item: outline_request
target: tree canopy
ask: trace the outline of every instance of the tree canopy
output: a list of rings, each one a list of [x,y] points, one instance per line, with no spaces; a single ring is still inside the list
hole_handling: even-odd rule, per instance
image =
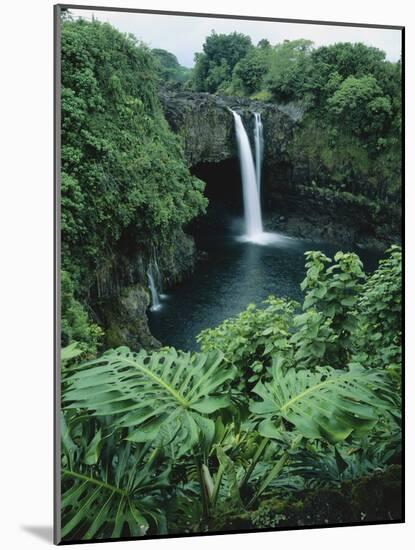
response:
[[[79,337],[80,327],[85,326],[85,318],[75,301],[85,296],[96,279],[96,273],[110,262],[115,252],[123,247],[125,242],[133,243],[137,250],[147,251],[155,243],[163,243],[167,249],[174,243],[176,232],[205,208],[206,200],[203,195],[203,183],[188,172],[179,140],[170,130],[162,112],[157,95],[160,64],[156,63],[155,54],[132,37],[121,33],[108,24],[67,18],[62,23],[62,88],[61,92],[62,138],[61,206],[62,260],[68,297],[63,303],[63,314],[68,321],[63,332],[68,335],[75,329]],[[177,68],[174,57],[167,53],[155,52],[163,61],[165,71],[169,70],[168,64]],[[97,336],[92,328],[84,332],[85,343],[95,342]]]
[[[201,91],[217,92],[219,89],[224,90],[230,83],[235,65],[246,56],[253,46],[250,37],[236,32],[228,34],[218,34],[213,30],[203,45],[203,53],[197,53],[195,57],[195,65],[193,75],[193,83],[196,90]]]
[[[155,63],[150,51],[131,37],[122,34],[109,25],[81,21],[64,21],[62,28],[62,241],[64,267],[78,277],[83,269],[94,267],[123,236],[124,231],[139,245],[145,243],[151,234],[168,241],[176,229],[192,219],[206,205],[202,194],[203,184],[189,174],[178,138],[170,131],[161,111],[156,92],[157,78]]]
[[[339,43],[315,48],[311,41],[303,39],[289,40],[273,45],[267,40],[260,40],[255,47],[249,37],[238,34],[218,35],[213,32],[205,41],[202,53],[196,54],[196,62],[190,83],[195,90],[221,94],[237,95],[280,104],[294,104],[299,106],[304,115],[296,131],[291,150],[295,154],[302,151],[307,158],[311,180],[355,193],[358,186],[361,194],[371,199],[393,202],[399,201],[401,172],[400,146],[401,134],[401,63],[387,61],[384,51],[361,43]]]
[[[190,78],[191,69],[180,65],[175,55],[163,49],[156,49],[158,48],[150,50],[155,58],[155,64],[156,70],[160,77],[161,83],[164,84],[170,81],[176,83],[184,83]]]

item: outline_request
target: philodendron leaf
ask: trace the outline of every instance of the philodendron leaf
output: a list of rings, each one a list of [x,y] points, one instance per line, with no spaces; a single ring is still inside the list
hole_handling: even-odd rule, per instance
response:
[[[79,348],[79,346],[78,342],[74,342],[69,345],[61,349],[61,359],[62,363],[64,363],[68,361],[77,357],[83,353],[82,349]]]
[[[231,405],[227,382],[233,379],[236,373],[234,367],[224,363],[222,353],[216,352],[188,354],[171,349],[150,353],[143,350],[138,353],[133,353],[127,348],[119,348],[108,352],[98,359],[85,363],[71,373],[68,378],[63,397],[66,408],[79,409],[86,409],[94,416],[112,416],[114,428],[129,428],[127,439],[136,442],[156,441],[160,445],[174,442],[176,449],[176,456],[184,455],[197,443],[201,435],[210,438],[214,427],[203,421],[204,415],[212,414]],[[167,442],[163,436],[164,432],[170,434]]]
[[[198,412],[208,414],[215,412],[219,409],[228,407],[230,404],[230,400],[228,395],[222,395],[224,396],[207,397],[192,405],[192,409]]]
[[[150,521],[156,526],[162,526],[162,520],[160,491],[169,488],[169,469],[160,474],[155,468],[153,453],[148,454],[147,447],[138,448],[133,450],[130,443],[123,443],[121,447],[112,449],[113,459],[105,468],[93,468],[81,465],[71,469],[62,468],[62,523],[61,534],[62,538],[85,540],[107,538],[116,538],[122,536],[142,536],[146,534]]]
[[[89,444],[85,452],[85,455],[83,460],[84,464],[93,465],[97,463],[102,445],[103,441],[101,433],[101,429],[99,429],[94,436],[92,440]]]
[[[330,368],[320,368],[314,371],[289,369],[285,370],[276,365],[271,369],[272,381],[265,383],[259,382],[253,390],[262,400],[251,403],[250,410],[261,422],[259,427],[261,434],[270,437],[277,436],[279,426],[282,418],[305,437],[311,439],[322,438],[334,443],[344,440],[353,433],[359,436],[374,426],[381,411],[388,407],[387,397],[388,391],[384,373],[373,369],[353,368],[346,372]],[[272,430],[270,422],[274,423],[276,430]]]
[[[226,497],[230,498],[233,504],[237,507],[240,505],[241,501],[239,490],[239,484],[237,478],[237,470],[235,464],[219,445],[216,450],[217,457],[220,464],[223,469],[224,474],[226,478],[227,482],[224,488],[226,493]]]

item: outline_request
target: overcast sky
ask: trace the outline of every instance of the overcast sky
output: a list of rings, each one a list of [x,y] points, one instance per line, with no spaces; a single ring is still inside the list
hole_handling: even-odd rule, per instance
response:
[[[316,47],[339,42],[362,42],[368,45],[374,46],[386,52],[387,60],[396,61],[400,58],[401,50],[401,34],[399,30],[348,27],[290,23],[251,21],[198,17],[174,16],[104,11],[70,10],[74,16],[81,16],[89,20],[94,16],[98,20],[108,22],[121,31],[131,33],[152,48],[163,48],[175,54],[180,64],[191,68],[194,63],[194,54],[201,51],[206,36],[214,30],[218,33],[230,33],[234,31],[249,35],[255,45],[261,38],[267,38],[273,45],[287,39],[294,39],[303,38],[312,40]]]

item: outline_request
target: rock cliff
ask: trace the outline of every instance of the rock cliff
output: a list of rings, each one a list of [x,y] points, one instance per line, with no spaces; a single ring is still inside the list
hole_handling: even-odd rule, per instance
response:
[[[193,270],[196,258],[196,250],[193,238],[180,230],[175,234],[174,244],[171,248],[161,247],[157,251],[150,245],[145,248],[136,247],[126,238],[127,242],[124,251],[122,248],[104,261],[96,273],[96,284],[92,287],[88,302],[90,308],[94,313],[94,317],[105,330],[105,347],[117,347],[121,345],[127,345],[134,349],[144,348],[148,349],[160,347],[160,343],[152,335],[147,324],[147,310],[151,304],[150,292],[148,286],[147,270],[156,255],[164,287],[169,287],[189,276]]]
[[[264,160],[265,165],[271,164],[284,159],[291,137],[293,128],[299,113],[292,109],[284,109],[274,104],[251,100],[244,98],[228,96],[218,96],[207,93],[179,92],[173,92],[162,90],[159,95],[166,118],[172,130],[182,138],[185,155],[190,167],[199,163],[218,162],[237,156],[233,117],[230,109],[237,111],[242,116],[249,135],[253,136],[254,112],[260,113],[267,138],[265,143]]]
[[[322,239],[340,243],[358,242],[383,249],[392,242],[400,242],[400,214],[393,205],[378,206],[368,198],[339,191],[335,180],[331,181],[329,174],[318,178],[310,175],[308,158],[304,151],[293,148],[293,133],[301,126],[302,110],[295,105],[279,105],[237,97],[180,91],[160,90],[159,95],[165,116],[172,130],[181,137],[187,162],[192,171],[204,179],[199,169],[201,165],[217,166],[214,179],[218,182],[225,179],[229,186],[229,175],[225,173],[230,160],[237,161],[237,149],[233,117],[230,109],[237,111],[241,116],[248,134],[253,141],[254,112],[260,113],[265,137],[262,179],[262,204],[265,215],[265,225],[268,230],[280,230],[301,238]],[[218,177],[222,169],[224,178]]]

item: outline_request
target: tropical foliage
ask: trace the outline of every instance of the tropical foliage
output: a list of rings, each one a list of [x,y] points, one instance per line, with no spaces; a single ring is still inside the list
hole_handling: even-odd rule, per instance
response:
[[[62,22],[61,48],[62,52],[62,78],[61,101],[62,127],[61,219],[63,280],[84,309],[84,301],[93,286],[99,294],[100,287],[97,274],[110,269],[115,254],[124,251],[133,241],[137,250],[149,253],[151,246],[173,247],[177,234],[187,222],[203,211],[207,203],[203,193],[204,183],[189,174],[178,138],[170,131],[162,113],[157,94],[160,67],[167,67],[160,53],[153,52],[130,36],[124,35],[108,24],[67,19]],[[78,314],[77,329],[72,323],[73,316],[66,301],[62,310],[66,334],[73,330],[79,338],[80,318]],[[91,351],[96,347],[89,334],[93,329],[93,319],[89,318],[87,323],[92,323],[80,340],[86,342],[91,341]]]
[[[85,307],[75,298],[74,291],[74,285],[69,275],[66,271],[61,271],[61,308],[63,313],[61,321],[61,341],[63,346],[68,346],[75,341],[85,352],[95,353],[102,336],[103,332],[99,325],[91,321]]]
[[[335,191],[349,191],[379,202],[399,203],[401,168],[401,63],[387,61],[382,50],[359,43],[341,43],[315,48],[310,40],[298,39],[272,45],[266,40],[261,40],[255,47],[247,36],[233,33],[226,35],[212,33],[205,41],[202,53],[196,55],[196,63],[190,82],[195,90],[222,94],[246,96],[255,99],[289,105],[302,115],[290,152],[294,155],[301,153],[308,162],[309,180]]]
[[[143,315],[134,325],[145,324],[146,290],[122,294],[122,289],[133,281],[145,286],[147,268],[162,256],[169,272],[188,223],[205,212],[204,184],[188,171],[180,138],[171,132],[162,112],[157,92],[163,86],[221,94],[232,94],[285,105],[300,115],[288,153],[306,158],[309,170],[306,183],[325,198],[333,192],[376,212],[383,204],[400,205],[400,64],[387,61],[383,52],[361,44],[342,43],[315,49],[310,41],[301,39],[274,45],[263,39],[256,45],[244,34],[210,34],[196,57],[194,70],[183,68],[174,55],[163,49],[152,49],[106,24],[74,19],[66,11],[62,21],[62,136],[61,215],[62,237],[61,309],[62,372],[61,452],[62,538],[66,541],[303,525],[400,519],[401,459],[401,325],[402,261],[400,248],[392,245],[374,273],[367,275],[357,254],[338,252],[332,259],[319,251],[306,252],[302,303],[271,295],[261,304],[251,304],[238,315],[198,334],[199,352],[184,352],[168,347],[155,350],[121,347],[105,350],[99,306],[110,282],[130,309]],[[185,256],[194,254],[193,242],[179,251],[180,269],[188,269]],[[116,316],[120,311],[115,307],[105,314]]]
[[[260,307],[250,306],[241,315],[199,335],[202,352],[185,353],[168,348],[149,353],[143,350],[137,353],[125,348],[110,350],[99,357],[77,365],[66,366],[63,375],[62,453],[62,535],[80,539],[207,531],[255,526],[268,527],[283,525],[298,513],[298,503],[315,489],[341,491],[348,480],[364,480],[388,471],[400,462],[400,365],[398,358],[401,335],[399,308],[401,279],[399,247],[392,247],[376,272],[367,277],[356,254],[337,253],[333,261],[319,252],[306,253],[307,274],[301,286],[305,294],[301,313],[299,304],[271,297]],[[369,513],[364,504],[354,502],[359,514]]]
[[[170,82],[174,84],[186,82],[190,77],[191,69],[180,65],[175,55],[163,49],[156,48],[151,50],[151,52],[156,59],[156,70],[160,79],[160,84],[165,85]]]

